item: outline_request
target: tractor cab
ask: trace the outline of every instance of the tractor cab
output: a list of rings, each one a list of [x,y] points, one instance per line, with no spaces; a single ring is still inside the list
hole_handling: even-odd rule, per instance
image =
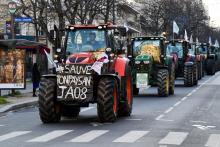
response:
[[[99,56],[100,55],[104,55],[106,52],[106,56],[107,55],[111,53],[120,54],[124,53],[125,49],[125,44],[124,44],[126,36],[126,28],[113,25],[100,25],[96,26],[90,25],[71,25],[66,28],[65,37],[65,41],[63,42],[63,46],[62,50],[60,49],[57,50],[57,55],[54,57],[57,57],[57,61],[61,61],[67,64],[74,63],[86,63],[90,64],[95,62]]]
[[[135,62],[136,64],[140,64],[142,61],[145,65],[146,64],[151,61],[158,62],[156,63],[161,63],[161,55],[164,55],[164,49],[163,51],[164,46],[164,42],[165,38],[161,37],[137,37],[132,39],[132,57],[135,58]]]

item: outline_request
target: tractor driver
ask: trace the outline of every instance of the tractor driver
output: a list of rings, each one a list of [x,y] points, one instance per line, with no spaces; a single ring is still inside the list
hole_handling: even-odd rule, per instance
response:
[[[85,44],[90,45],[94,48],[92,49],[95,50],[101,47],[100,46],[100,45],[98,41],[96,41],[96,33],[95,32],[91,32],[90,34],[89,32],[89,41]]]

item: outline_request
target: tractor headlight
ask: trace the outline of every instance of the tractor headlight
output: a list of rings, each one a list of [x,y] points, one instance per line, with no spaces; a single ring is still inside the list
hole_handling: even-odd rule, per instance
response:
[[[144,61],[143,60],[144,64],[149,64],[151,62],[149,61]]]
[[[135,64],[140,64],[142,62],[140,61],[135,61]]]

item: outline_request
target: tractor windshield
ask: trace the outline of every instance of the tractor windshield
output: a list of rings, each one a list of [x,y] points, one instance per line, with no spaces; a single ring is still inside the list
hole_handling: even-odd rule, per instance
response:
[[[160,47],[160,40],[137,40],[139,41],[134,41],[133,46],[133,51],[136,55],[138,53],[142,46],[147,45],[151,45],[156,47]]]
[[[105,30],[89,29],[79,29],[77,30],[69,31],[68,34],[66,52],[68,54],[70,54],[78,52],[79,52],[98,51],[102,49],[106,48],[106,39]]]
[[[182,43],[175,43],[175,46],[173,43],[169,43],[167,46],[167,50],[166,48],[167,54],[169,54],[173,53],[177,54],[178,58],[182,58],[183,56],[183,48]]]
[[[200,46],[199,49],[199,53],[206,54],[208,49],[208,47],[206,46]]]

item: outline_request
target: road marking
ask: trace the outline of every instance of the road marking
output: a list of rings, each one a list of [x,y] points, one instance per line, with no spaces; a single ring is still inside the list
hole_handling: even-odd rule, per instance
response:
[[[0,125],[0,127],[6,126],[4,125]]]
[[[208,122],[202,121],[193,121],[193,120],[190,122],[197,123],[206,123]]]
[[[220,145],[220,134],[211,134],[209,137],[209,138],[205,146],[208,147],[219,147]]]
[[[188,97],[192,95],[191,91],[187,96]]]
[[[174,108],[175,107],[170,107],[169,109],[164,112],[164,113],[168,113],[172,111]]]
[[[135,119],[129,118],[131,119],[127,119],[125,120],[134,121],[141,121],[143,119]]]
[[[89,142],[104,134],[108,132],[108,130],[94,130],[90,131],[87,133],[81,135],[67,142]]]
[[[149,133],[149,131],[131,131],[129,132],[113,141],[114,142],[128,143],[132,143],[136,141],[142,137]]]
[[[215,128],[217,126],[211,126],[197,125],[191,125],[193,126],[199,128],[197,129],[206,130],[211,128]]]
[[[87,107],[89,108],[84,108],[79,112],[84,112],[92,109],[95,107]]]
[[[159,144],[176,145],[181,145],[184,140],[185,140],[188,134],[187,132],[169,132],[166,137],[165,137],[161,140],[160,140]]]
[[[30,133],[32,131],[16,131],[14,132],[13,132],[0,136],[0,141],[2,141],[17,137],[23,135]]]
[[[177,102],[175,105],[174,103],[174,107],[176,107],[181,104],[181,101]]]
[[[195,93],[197,90],[198,89],[194,89],[191,93]]]
[[[155,119],[158,120],[159,120],[164,117],[163,113],[162,115],[160,115]]]
[[[33,139],[26,141],[29,142],[47,142],[51,140],[55,139],[68,133],[72,131],[73,130],[55,130],[57,131],[53,131],[44,135],[37,137]]]
[[[104,124],[103,123],[95,122],[91,122],[90,124],[94,127],[100,126]]]
[[[184,100],[188,99],[188,97],[184,97],[180,100],[182,101],[186,101]]]

